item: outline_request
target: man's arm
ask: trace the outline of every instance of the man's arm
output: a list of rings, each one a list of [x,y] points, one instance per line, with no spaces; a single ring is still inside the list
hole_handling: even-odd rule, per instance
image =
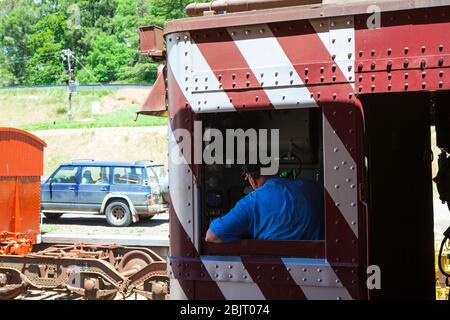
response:
[[[213,231],[209,228],[207,231],[205,240],[207,241],[205,242],[219,243],[223,243],[223,242],[220,238],[215,235]]]
[[[223,216],[212,221],[208,230],[205,240],[208,242],[218,243],[235,241],[247,236],[250,234],[250,223],[253,210],[255,205],[254,200],[255,200],[253,195],[249,194],[238,202],[234,208],[230,212]]]

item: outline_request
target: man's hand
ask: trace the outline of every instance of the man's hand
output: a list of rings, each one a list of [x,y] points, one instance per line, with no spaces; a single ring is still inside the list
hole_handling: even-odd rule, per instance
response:
[[[210,228],[207,230],[206,239],[205,237],[206,242],[219,243],[223,243],[223,241],[214,234]]]

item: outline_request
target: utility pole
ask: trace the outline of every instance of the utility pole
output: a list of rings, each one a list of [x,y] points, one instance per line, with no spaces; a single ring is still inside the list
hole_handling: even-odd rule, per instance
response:
[[[72,62],[73,52],[69,49],[64,49],[61,56],[63,60],[63,61],[67,61],[67,64],[68,70],[67,70],[69,78],[68,83],[68,90],[69,94],[68,101],[68,118],[69,120],[73,120],[72,106],[72,93],[76,92],[75,83],[73,76]]]

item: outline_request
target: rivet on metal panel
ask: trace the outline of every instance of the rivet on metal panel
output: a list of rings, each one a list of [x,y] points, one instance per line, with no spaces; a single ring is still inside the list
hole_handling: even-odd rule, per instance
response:
[[[363,56],[363,52],[361,49],[359,52],[359,57],[362,57]]]
[[[275,81],[275,85],[278,85],[279,83],[279,81]]]
[[[354,170],[356,168],[354,166],[350,166],[350,170]]]
[[[337,184],[335,185],[334,186],[335,189],[339,189],[339,185]]]
[[[441,80],[439,83],[439,87],[442,88],[443,87],[443,83]]]
[[[255,101],[258,101],[259,100],[259,96],[256,96],[255,99]]]
[[[407,90],[408,88],[408,83],[405,83],[404,85],[404,89]]]
[[[230,274],[229,277],[230,279],[233,278],[233,275]]]
[[[371,77],[372,81],[376,80],[375,79],[375,74],[372,74]]]
[[[350,58],[351,60],[352,55],[351,51],[350,53],[347,54],[349,60]]]
[[[337,219],[335,222],[335,225],[338,225],[339,223],[339,221]]]
[[[234,32],[231,32],[231,35],[234,36],[236,35],[236,32],[232,31]]]
[[[422,82],[422,89],[425,89],[426,85],[426,82]]]
[[[322,271],[319,267],[317,270],[317,272],[321,272]]]
[[[372,62],[371,65],[371,70],[374,70],[376,66],[375,62]]]
[[[388,84],[388,90],[391,90],[392,86],[391,84]]]
[[[291,268],[289,267],[288,266],[287,271],[291,271]]]
[[[336,56],[336,54],[333,54],[332,56],[332,60],[335,60]]]
[[[403,66],[404,64],[404,68],[408,68],[409,62],[409,60],[407,59],[405,60]]]
[[[341,241],[338,239],[336,239],[335,242],[338,243]]]
[[[375,85],[372,85],[371,87],[371,91],[374,91],[375,89]]]
[[[320,98],[320,94],[322,93],[318,92],[317,95],[318,98]]]
[[[308,270],[306,268],[302,268],[302,271],[305,272]]]
[[[333,93],[333,99],[336,99],[337,95],[336,93]]]
[[[440,57],[438,63],[438,64],[441,68],[443,65],[444,60],[442,59],[444,58]]]
[[[421,75],[423,79],[424,78],[426,77],[426,71],[423,71]]]
[[[335,167],[332,169],[337,170],[339,169],[339,166],[333,166]]]
[[[355,207],[356,205],[356,203],[352,202],[351,201],[351,205],[350,203],[351,207]]]
[[[257,266],[257,270],[260,270],[262,268],[259,266]]]
[[[442,71],[439,72],[439,77],[443,77],[444,72]]]
[[[191,221],[189,218],[187,221],[190,225]]]
[[[334,37],[332,40],[333,45],[335,43],[336,39]]]
[[[260,29],[259,31],[261,34],[265,32],[265,29],[261,28],[263,29]]]
[[[356,185],[352,184],[351,183],[350,188],[354,189],[356,187],[354,186]]]
[[[350,37],[347,39],[349,43],[352,41],[352,38]]]
[[[340,203],[339,202],[335,202],[335,206],[338,207],[340,206]]]
[[[390,48],[387,49],[387,54],[390,55],[391,55],[392,51],[392,49]]]
[[[426,60],[421,60],[420,67],[423,71],[426,67]]]
[[[371,56],[374,56],[375,54],[375,50],[371,50]]]
[[[323,279],[319,278],[318,277],[317,282],[322,282],[322,280]]]
[[[336,300],[342,300],[342,297],[338,296],[337,295]]]
[[[302,278],[302,281],[305,282],[308,280],[306,278]]]
[[[322,23],[320,23],[319,26],[322,27],[325,25]]]
[[[331,27],[332,25],[334,27],[336,24],[335,20],[334,22],[333,20],[331,23]]]
[[[404,53],[407,54],[408,54],[409,50],[409,48],[407,47],[404,48]]]
[[[333,150],[335,153],[339,151],[339,149],[338,148],[334,148]]]
[[[443,47],[442,43],[439,47],[439,51],[442,52],[444,47]]]
[[[247,279],[248,278],[246,274],[245,276],[244,274],[243,279]]]
[[[356,225],[356,222],[355,221],[351,221],[352,226],[353,225]]]
[[[250,30],[246,30],[245,33],[247,35],[251,34],[250,33]]]
[[[321,82],[324,82],[324,76],[321,76],[320,79]]]
[[[220,276],[218,274],[214,274],[214,277],[217,278]]]

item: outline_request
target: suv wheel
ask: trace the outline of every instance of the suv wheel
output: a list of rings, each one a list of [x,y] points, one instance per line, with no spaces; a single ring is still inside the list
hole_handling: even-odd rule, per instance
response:
[[[60,218],[63,214],[61,213],[43,213],[46,218],[52,220],[56,220]]]
[[[114,200],[107,206],[105,211],[107,223],[111,225],[118,227],[124,227],[129,226],[132,222],[131,211],[127,203],[123,200]]]

